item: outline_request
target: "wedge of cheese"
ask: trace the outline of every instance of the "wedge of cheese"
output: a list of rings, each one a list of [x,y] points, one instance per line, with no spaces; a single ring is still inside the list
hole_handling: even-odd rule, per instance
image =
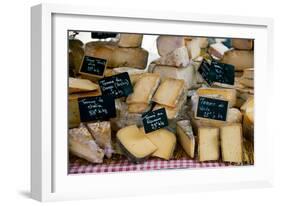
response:
[[[200,56],[201,52],[201,46],[202,46],[200,41],[194,38],[195,39],[193,39],[187,43],[186,48],[187,46],[188,54],[190,59],[193,60]]]
[[[186,47],[182,47],[178,48],[164,56],[163,56],[153,62],[157,63],[155,64],[157,65],[161,65],[172,66],[180,68],[186,67],[189,63],[189,60],[188,51]]]
[[[199,128],[198,141],[198,145],[199,161],[205,161],[218,160],[220,156],[219,147],[219,128],[215,128],[201,127],[203,128]]]
[[[241,50],[251,50],[253,49],[253,45],[254,41],[251,39],[238,39],[234,38],[233,40],[232,38],[232,44],[233,48]]]
[[[114,68],[112,72],[113,74],[113,75],[122,73],[127,72],[130,78],[130,80],[133,86],[142,75],[143,74],[147,72],[145,70],[129,67],[120,67],[118,68]]]
[[[118,43],[118,46],[121,47],[131,47],[129,48],[136,47],[141,47],[142,41],[143,39],[143,35],[141,34],[131,34],[121,33],[120,36]]]
[[[137,163],[138,163],[144,160],[148,157],[152,155],[157,149],[157,148],[148,138],[143,132],[141,132],[139,128],[135,125],[131,125],[123,128],[118,131],[116,135],[122,149],[130,161]]]
[[[156,73],[160,75],[162,81],[166,78],[170,78],[181,79],[185,81],[185,87],[188,89],[192,88],[195,84],[196,86],[197,79],[196,72],[193,64],[189,64],[188,66],[183,68],[179,68],[168,66],[166,66],[156,65],[152,70],[153,73]]]
[[[128,112],[133,113],[143,113],[148,111],[149,109],[150,111],[151,106],[150,104],[144,103],[130,103],[132,104],[128,104]]]
[[[107,67],[111,68],[122,67],[130,67],[142,69],[145,69],[147,64],[148,56],[148,52],[145,50],[141,48],[127,48],[119,47],[116,42],[96,41],[92,42],[90,42],[85,45],[85,55],[93,56],[99,58],[106,59],[107,61]]]
[[[243,136],[248,139],[251,140],[253,140],[254,136],[254,97],[252,96],[253,97],[249,97],[245,103],[240,108],[243,113]]]
[[[98,85],[90,81],[91,80],[75,78],[69,77],[69,93],[86,92],[97,90],[99,87]]]
[[[85,126],[81,124],[79,128],[70,129],[68,139],[69,149],[71,153],[90,162],[95,163],[101,163],[103,162],[104,152],[96,143],[92,138],[91,134],[89,132]]]
[[[181,145],[189,157],[194,158],[195,154],[195,137],[194,137],[190,121],[188,120],[181,120],[176,123],[176,130],[177,136]]]
[[[130,95],[128,97],[126,101],[128,104],[135,103],[146,103],[146,104],[150,103],[152,96],[157,88],[160,82],[160,75],[156,74],[148,73],[144,74],[143,74],[134,86],[134,92]]]
[[[162,35],[157,38],[157,49],[160,56],[164,56],[170,53],[176,49],[185,46],[185,41],[184,37],[176,36],[168,36]]]
[[[217,88],[200,88],[197,90],[197,94],[200,96],[217,95],[222,97],[222,99],[229,101],[229,106],[232,107],[236,104],[236,91],[235,89]]]
[[[153,101],[159,104],[171,107],[176,107],[178,101],[184,89],[184,80],[175,79],[171,78],[166,78],[160,85],[155,93],[155,94],[153,97]]]
[[[222,159],[223,161],[228,162],[241,163],[243,160],[243,148],[242,129],[241,124],[234,124],[230,125],[224,126],[220,128],[220,137],[221,143]]]
[[[222,63],[230,64],[235,66],[235,70],[237,71],[241,71],[248,68],[253,68],[254,66],[254,55],[253,51],[243,50],[232,50],[225,52],[225,53],[222,59],[221,60]]]
[[[171,132],[165,129],[161,129],[145,134],[144,128],[141,128],[141,130],[148,138],[157,148],[157,150],[151,155],[153,156],[161,158],[167,160],[171,159],[176,146],[176,136]]]
[[[209,54],[214,57],[218,59],[221,59],[223,57],[224,53],[228,51],[230,49],[227,47],[222,43],[214,43],[216,44],[211,44],[209,48]]]
[[[86,125],[93,138],[98,145],[100,147],[103,149],[106,156],[106,157],[111,158],[112,155],[114,151],[112,146],[111,135],[111,129],[110,122],[108,121],[103,121],[101,122],[87,123],[87,125]]]

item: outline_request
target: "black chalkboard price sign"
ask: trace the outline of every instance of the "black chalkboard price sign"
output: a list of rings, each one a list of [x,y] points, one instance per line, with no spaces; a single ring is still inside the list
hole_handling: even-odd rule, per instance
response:
[[[220,62],[212,60],[210,65],[204,58],[198,70],[199,72],[208,84],[210,85],[215,82],[226,84],[234,85],[235,72],[235,68],[233,65],[220,63]]]
[[[104,76],[104,72],[106,68],[106,66],[107,60],[105,59],[98,58],[90,56],[84,56],[83,60],[81,64],[80,71],[79,73],[82,74],[98,77],[102,77]]]
[[[228,101],[223,100],[219,99],[211,98],[200,96],[198,102],[195,116],[200,119],[201,118],[217,120],[222,121],[226,121],[227,117],[228,107]]]
[[[125,97],[132,93],[133,92],[133,88],[131,83],[130,78],[127,72],[125,72],[113,76],[107,77],[104,78],[99,80],[99,84],[103,95],[109,95],[114,97],[115,98]]]
[[[168,121],[166,112],[164,108],[162,108],[157,110],[148,112],[143,114],[142,116],[142,120],[145,132],[146,133],[148,133],[159,129],[164,127],[168,126]]]
[[[87,122],[95,120],[105,120],[111,118],[116,117],[116,113],[115,102],[114,98],[111,96],[97,96],[93,97],[88,97],[78,98],[78,102],[81,122]]]
[[[91,32],[91,38],[96,39],[100,39],[113,38],[117,38],[115,37],[119,34],[112,32]]]

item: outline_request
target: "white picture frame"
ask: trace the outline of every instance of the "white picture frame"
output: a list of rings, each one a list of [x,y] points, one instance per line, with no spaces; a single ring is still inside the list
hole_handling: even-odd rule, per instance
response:
[[[31,106],[32,110],[31,147],[31,197],[37,200],[44,201],[78,199],[132,195],[166,193],[178,193],[194,191],[204,191],[234,189],[250,187],[269,187],[273,185],[273,141],[274,137],[270,129],[270,119],[271,111],[267,110],[272,103],[270,94],[273,83],[269,78],[273,73],[272,57],[273,47],[273,20],[268,18],[194,14],[188,13],[166,13],[158,11],[118,10],[111,8],[99,8],[84,6],[77,6],[50,4],[42,4],[32,7],[31,12],[32,85],[32,95]],[[187,33],[194,36],[213,36],[251,38],[255,38],[255,148],[255,165],[247,167],[216,168],[208,169],[166,170],[146,172],[135,172],[77,175],[67,175],[67,103],[67,46],[66,42],[68,29],[85,30],[163,34],[176,34],[181,35]],[[263,97],[267,93],[267,98]]]

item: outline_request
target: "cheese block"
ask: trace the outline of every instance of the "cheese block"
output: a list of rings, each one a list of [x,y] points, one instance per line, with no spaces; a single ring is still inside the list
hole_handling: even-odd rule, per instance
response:
[[[91,80],[75,78],[69,77],[69,93],[85,92],[94,91],[92,90],[96,90],[100,87],[98,85],[90,81]]]
[[[236,71],[241,71],[248,68],[253,68],[254,66],[254,53],[253,51],[241,50],[232,50],[225,52],[225,53],[221,61],[223,63],[234,65]]]
[[[241,111],[242,111],[244,115],[243,116],[243,136],[248,139],[253,140],[254,136],[254,97],[252,96],[253,97],[249,97],[245,103],[241,106]]]
[[[193,64],[189,64],[187,67],[183,68],[178,68],[169,66],[165,66],[157,65],[155,66],[152,72],[160,75],[162,81],[166,78],[170,78],[181,79],[185,81],[185,87],[188,89],[192,88],[195,84],[196,85],[197,80],[196,77],[196,72],[194,67]]]
[[[69,62],[69,68],[70,76],[76,76],[79,72],[80,66],[84,55],[83,42],[77,39],[72,39],[70,40],[69,41],[69,48],[68,46],[69,59],[68,64]]]
[[[242,129],[241,124],[232,124],[234,125],[229,125],[221,127],[220,130],[221,149],[222,153],[222,160],[226,162],[242,163],[243,159],[243,146]]]
[[[165,56],[173,51],[178,48],[184,47],[185,46],[185,42],[184,37],[176,36],[166,36],[162,35],[157,38],[157,46],[158,54],[161,56]]]
[[[188,120],[181,120],[176,123],[176,131],[179,142],[189,157],[194,158],[195,154],[195,137],[194,137],[190,121]]]
[[[198,41],[198,44],[201,49],[204,49],[208,47],[209,41],[208,43],[208,38],[204,37],[197,37],[192,40],[197,41]]]
[[[233,48],[241,50],[252,50],[253,48],[254,41],[251,39],[238,39],[234,38],[233,40],[232,38],[232,44]]]
[[[143,74],[147,72],[145,70],[129,67],[119,67],[117,68],[113,68],[113,72],[112,70],[113,75],[120,74],[126,72],[127,72],[130,78],[130,80],[133,86],[142,75]]]
[[[167,160],[171,159],[176,146],[176,136],[171,132],[166,129],[161,129],[145,134],[144,128],[141,128],[141,130],[148,138],[157,148],[157,149],[152,155],[152,156],[161,158]]]
[[[114,42],[97,41],[93,42],[90,42],[86,44],[85,49],[85,55],[93,56],[99,58],[106,59],[107,61],[107,67],[113,68],[118,67],[132,67],[141,69],[145,69],[147,64],[148,56],[148,52],[145,50],[141,48],[126,48],[118,47],[118,45]]]
[[[228,46],[227,48],[223,43],[214,43],[216,44],[211,44],[209,48],[209,54],[214,57],[218,59],[221,59],[223,56],[225,52],[229,50]]]
[[[146,103],[146,104],[150,103],[152,96],[157,88],[160,82],[160,77],[158,74],[146,73],[147,74],[143,74],[138,80],[134,86],[134,92],[128,96],[127,100],[125,101],[129,104],[134,103]]]
[[[86,125],[93,138],[98,145],[100,147],[103,149],[106,156],[106,157],[111,158],[113,152],[114,152],[113,150],[111,138],[111,129],[110,122],[108,121],[104,121],[100,122],[87,123],[87,125]]]
[[[200,96],[217,95],[221,97],[223,99],[229,101],[229,106],[232,107],[235,105],[236,101],[236,91],[235,89],[217,88],[200,88],[197,90],[197,94]]]
[[[143,113],[148,111],[149,109],[150,111],[151,106],[150,104],[144,103],[130,103],[132,104],[128,104],[128,112],[133,113]]]
[[[242,76],[243,78],[254,79],[254,68],[248,68],[243,70],[243,75]]]
[[[253,79],[245,78],[242,77],[242,79],[241,77],[239,82],[245,86],[247,87],[254,88],[254,80]]]
[[[178,48],[154,61],[157,65],[162,65],[178,67],[180,68],[185,67],[189,64],[189,59],[188,52],[186,47],[182,47]]]
[[[203,128],[199,128],[198,137],[198,147],[199,161],[204,161],[219,160],[220,155],[219,148],[219,129],[217,128],[205,127],[201,127]]]
[[[168,106],[173,107],[175,107],[178,101],[180,96],[182,93],[184,89],[184,81],[182,80],[170,78],[166,78],[160,85],[155,94],[153,97],[153,101],[159,104]]]
[[[201,52],[201,46],[200,48],[201,44],[200,41],[196,40],[197,39],[193,39],[187,44],[188,54],[190,59],[193,60],[200,56]]]
[[[235,123],[241,123],[242,121],[242,114],[239,109],[235,108],[229,108],[228,110],[227,119],[225,122],[221,121],[212,120],[204,119],[195,119],[193,112],[188,115],[191,117],[191,121],[194,133],[197,135],[200,127],[219,127]]]
[[[121,47],[141,47],[142,41],[143,39],[143,35],[141,34],[131,34],[121,33],[120,36],[118,43],[118,46]]]
[[[130,161],[137,163],[138,163],[144,160],[148,157],[152,155],[157,149],[157,148],[147,137],[143,132],[141,132],[139,128],[135,125],[131,125],[121,129],[117,132],[117,138],[120,144],[120,146]]]
[[[80,115],[79,111],[78,98],[81,97],[97,96],[101,95],[101,94],[100,90],[97,90],[93,92],[89,92],[70,94],[68,97],[68,127],[71,128],[78,127],[80,123]]]
[[[92,138],[91,134],[89,132],[85,126],[81,124],[79,128],[70,129],[68,138],[69,150],[71,153],[90,162],[95,163],[101,163],[103,162],[104,152],[96,143]]]

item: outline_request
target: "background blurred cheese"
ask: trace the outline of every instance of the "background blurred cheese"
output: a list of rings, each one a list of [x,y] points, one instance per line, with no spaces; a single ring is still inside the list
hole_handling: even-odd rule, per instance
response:
[[[243,149],[242,129],[241,124],[233,124],[235,125],[230,125],[224,126],[220,128],[220,135],[221,145],[222,157],[223,161],[230,162],[241,163],[243,160],[243,152],[242,147]]]
[[[167,36],[161,35],[157,38],[157,46],[158,54],[161,56],[165,56],[173,51],[178,48],[183,47],[185,46],[185,42],[184,37],[171,36]]]
[[[253,40],[249,39],[238,39],[234,38],[233,40],[232,38],[232,44],[233,48],[241,50],[252,50],[253,48]]]
[[[134,162],[140,162],[146,158],[154,153],[157,149],[157,148],[147,137],[143,132],[141,132],[139,128],[135,125],[130,125],[132,126],[125,127],[119,130],[116,134],[122,149],[129,159]]]
[[[181,120],[176,123],[176,131],[179,142],[183,148],[186,153],[192,158],[194,158],[195,152],[195,137],[194,137],[190,121],[188,120]]]
[[[218,128],[214,128],[202,127],[203,128],[199,128],[198,140],[199,142],[198,143],[199,161],[203,161],[218,160],[220,155],[219,154],[219,130]]]
[[[121,47],[141,47],[142,41],[143,39],[143,35],[141,34],[131,34],[121,33],[120,36],[118,43],[118,46]]]
[[[176,146],[176,136],[171,132],[165,129],[161,129],[145,134],[144,129],[145,128],[141,128],[141,130],[148,138],[157,148],[157,150],[151,155],[157,157],[167,160],[168,160],[172,157],[174,150]]]

